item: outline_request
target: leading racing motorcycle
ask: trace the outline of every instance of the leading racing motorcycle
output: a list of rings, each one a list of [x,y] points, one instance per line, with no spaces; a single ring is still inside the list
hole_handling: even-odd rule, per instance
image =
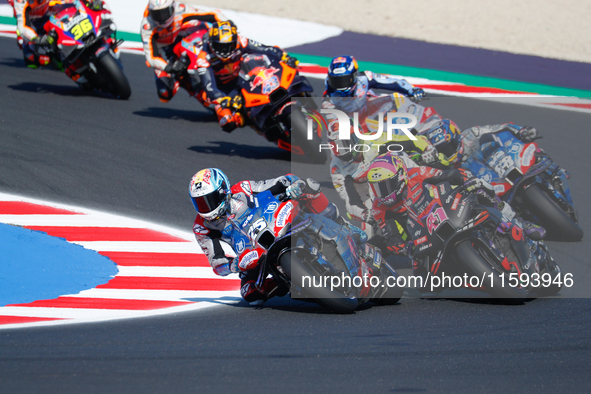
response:
[[[75,70],[71,72],[70,77],[84,88],[92,89],[111,94],[117,98],[125,100],[131,96],[131,88],[118,59],[117,48],[124,40],[115,40],[116,28],[109,10],[103,9],[96,11],[89,8],[79,0],[75,0],[71,3],[58,4],[52,7],[52,14],[43,27],[46,33],[52,38],[53,44],[49,47],[36,47],[37,52],[41,54],[49,54],[54,61],[56,68],[63,69],[73,65]]]
[[[543,226],[554,239],[569,241],[580,241],[583,236],[583,231],[579,226],[577,213],[574,207],[568,183],[569,174],[562,168],[555,164],[549,156],[534,142],[525,143],[516,138],[510,130],[488,134],[478,139],[469,129],[463,133],[464,154],[469,158],[462,163],[462,167],[469,170],[475,175],[492,184],[497,195],[512,206],[520,215],[528,220],[536,222]]]
[[[263,281],[271,274],[285,290],[289,290],[292,298],[311,300],[335,312],[342,313],[351,313],[361,304],[371,301],[380,304],[395,304],[402,295],[402,289],[395,286],[372,286],[366,278],[377,275],[381,283],[394,285],[397,275],[396,271],[383,260],[379,249],[364,245],[358,246],[352,233],[348,228],[322,216],[303,212],[296,200],[286,200],[283,195],[276,197],[268,190],[255,195],[252,207],[229,219],[232,225],[227,228],[235,250],[240,257],[239,267],[248,266],[257,260],[258,278],[256,285],[260,291],[263,287]],[[363,249],[366,253],[363,259],[359,256]]]

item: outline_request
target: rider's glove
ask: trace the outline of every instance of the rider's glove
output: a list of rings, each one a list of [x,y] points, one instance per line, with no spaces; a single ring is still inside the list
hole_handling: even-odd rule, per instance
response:
[[[306,187],[306,182],[302,180],[298,180],[290,185],[287,189],[286,191],[286,195],[291,199],[296,199],[301,198],[303,194]]]
[[[175,74],[179,75],[184,73],[187,69],[187,65],[185,63],[180,60],[171,60],[167,65],[164,71],[169,74]]]
[[[212,267],[215,274],[222,276],[226,276],[234,272],[238,272],[237,264],[231,259],[224,256],[219,257],[214,257],[210,263]]]
[[[537,130],[533,127],[524,127],[517,131],[515,135],[519,140],[520,140],[525,143],[527,143],[531,142],[537,138],[538,134]]]
[[[230,108],[232,105],[232,97],[226,96],[218,98],[215,101],[216,104],[220,105],[221,108]]]
[[[464,183],[464,187],[467,192],[472,193],[477,193],[482,191],[491,197],[495,196],[494,188],[491,184],[479,178],[474,177],[468,180]]]
[[[39,46],[44,47],[52,47],[55,42],[55,41],[54,37],[49,34],[48,34],[46,35],[45,35],[38,37],[37,42]]]
[[[424,152],[421,154],[421,158],[423,162],[427,165],[434,163],[438,161],[438,153],[436,148],[432,145],[428,145]]]
[[[244,101],[242,96],[241,95],[237,95],[232,98],[231,103],[232,108],[238,111],[242,109],[243,103]]]
[[[362,221],[364,222],[372,225],[376,223],[373,213],[374,212],[370,209],[366,209],[362,212],[361,217]]]
[[[409,95],[410,99],[414,102],[418,102],[425,97],[425,93],[423,89],[418,87],[414,87],[409,91]]]
[[[287,52],[284,52],[282,56],[282,57],[281,61],[285,62],[288,66],[292,68],[296,68],[298,66],[299,62],[295,57],[291,57]]]
[[[103,1],[101,0],[89,0],[88,2],[88,6],[91,10],[96,11],[100,11],[103,7]]]

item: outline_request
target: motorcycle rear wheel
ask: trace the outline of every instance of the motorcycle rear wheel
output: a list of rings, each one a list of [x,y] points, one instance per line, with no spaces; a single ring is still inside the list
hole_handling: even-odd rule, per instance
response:
[[[520,304],[526,301],[529,293],[524,289],[510,286],[507,276],[503,282],[500,276],[502,274],[493,268],[473,246],[471,240],[467,240],[457,244],[455,253],[459,264],[463,267],[468,274],[482,278],[484,277],[484,283],[487,293],[494,298],[502,299],[503,302],[514,304]],[[492,283],[490,278],[492,273]]]
[[[528,210],[535,214],[539,219],[542,225],[553,239],[565,241],[580,241],[583,237],[583,230],[572,219],[568,214],[561,209],[559,205],[555,202],[545,193],[536,186],[532,185],[523,192],[523,198]]]
[[[318,278],[322,277],[323,275],[307,265],[298,257],[294,251],[282,254],[279,263],[292,282],[292,286],[296,286],[301,289],[305,290],[305,295],[311,297],[320,305],[337,313],[354,313],[359,304],[357,299],[337,292],[331,292],[329,288],[324,286],[318,287],[310,287],[304,288],[303,283],[303,277],[307,276],[311,278],[315,277]]]
[[[131,96],[131,89],[128,81],[119,64],[110,53],[106,53],[105,55],[97,59],[97,66],[102,72],[104,74],[110,85],[108,89],[117,99],[126,100]]]

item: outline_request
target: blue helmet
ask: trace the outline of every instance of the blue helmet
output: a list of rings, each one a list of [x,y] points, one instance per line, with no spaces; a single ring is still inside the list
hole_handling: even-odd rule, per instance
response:
[[[357,81],[358,67],[357,62],[353,56],[340,56],[332,59],[332,60],[328,68],[327,88],[334,90],[333,95],[348,97],[354,94]]]
[[[207,220],[216,220],[225,214],[230,194],[230,184],[228,178],[221,170],[214,168],[207,168],[196,173],[191,180],[189,187],[189,191],[193,205],[200,216]]]

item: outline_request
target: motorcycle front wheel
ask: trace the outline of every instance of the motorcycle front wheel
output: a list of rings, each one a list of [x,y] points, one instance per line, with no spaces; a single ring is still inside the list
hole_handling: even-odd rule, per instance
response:
[[[503,302],[514,304],[520,304],[526,301],[528,294],[527,290],[511,286],[508,278],[505,274],[504,281],[501,277],[502,273],[493,268],[480,253],[475,249],[470,239],[457,244],[455,253],[458,262],[465,271],[470,275],[480,278],[484,278],[483,283],[486,292],[494,298],[502,299]]]
[[[96,61],[98,67],[104,75],[104,76],[109,83],[109,87],[103,87],[117,98],[123,100],[127,100],[131,94],[131,89],[128,81],[121,67],[115,58],[110,53],[106,53]]]
[[[290,278],[292,287],[295,286],[307,297],[311,298],[320,305],[337,313],[353,313],[359,305],[358,301],[355,297],[351,297],[336,291],[331,292],[329,286],[321,286],[317,287],[311,286],[305,284],[321,283],[324,275],[304,263],[297,255],[295,251],[291,251],[283,254],[280,258],[279,264]],[[310,281],[303,279],[310,278]],[[316,283],[313,279],[316,278]]]

